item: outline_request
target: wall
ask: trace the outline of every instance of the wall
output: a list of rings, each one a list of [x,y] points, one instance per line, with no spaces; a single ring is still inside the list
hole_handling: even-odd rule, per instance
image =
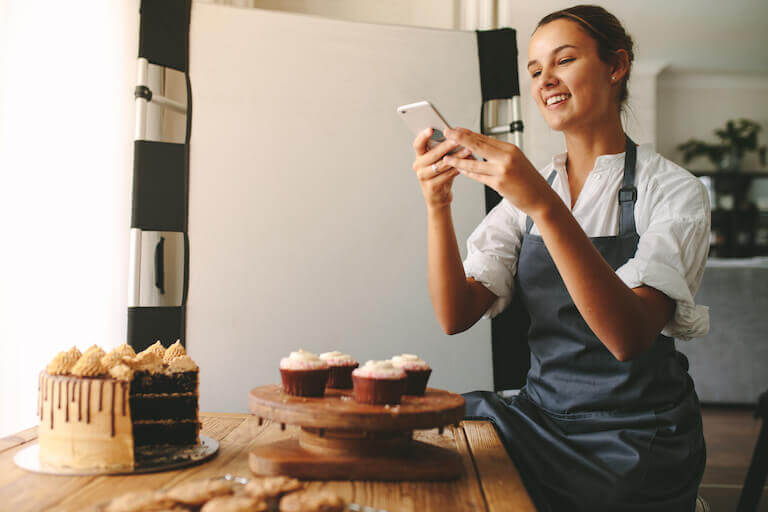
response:
[[[759,143],[768,144],[768,74],[747,74],[682,71],[666,71],[659,76],[659,94],[658,125],[659,141],[658,152],[692,170],[710,170],[715,168],[706,157],[700,157],[687,164],[682,164],[681,155],[675,146],[692,138],[715,142],[714,129],[723,127],[727,120],[743,117],[754,120],[763,126],[763,131],[758,138]],[[768,170],[759,164],[756,153],[748,153],[742,168],[752,170]]]
[[[459,16],[460,0],[388,0],[384,3],[380,0],[196,0],[196,2],[275,10],[321,16],[342,20],[373,23],[409,25],[437,28],[452,29],[457,26],[456,21]]]

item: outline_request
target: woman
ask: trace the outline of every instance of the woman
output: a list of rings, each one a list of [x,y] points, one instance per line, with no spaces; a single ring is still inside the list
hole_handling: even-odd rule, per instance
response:
[[[623,132],[620,115],[633,59],[632,41],[616,18],[598,6],[578,6],[553,13],[541,20],[530,40],[528,69],[532,95],[550,128],[564,133],[567,150],[539,173],[517,147],[461,128],[447,132],[448,141],[427,152],[428,131],[414,139],[415,165],[428,210],[428,281],[434,311],[448,335],[470,328],[484,313],[491,317],[505,308],[514,292],[520,295],[532,322],[528,334],[532,365],[520,394],[507,402],[491,392],[466,393],[468,415],[492,419],[539,510],[675,510],[694,510],[697,490],[706,463],[700,409],[685,357],[676,351],[672,337],[689,339],[707,333],[707,308],[695,305],[692,298],[700,283],[708,251],[709,205],[704,187],[690,174],[645,146],[638,148]],[[451,184],[459,173],[495,189],[504,198],[469,237],[467,258],[462,265],[451,218]],[[484,162],[467,158],[470,150],[486,158]],[[453,155],[446,154],[460,145],[467,148]]]

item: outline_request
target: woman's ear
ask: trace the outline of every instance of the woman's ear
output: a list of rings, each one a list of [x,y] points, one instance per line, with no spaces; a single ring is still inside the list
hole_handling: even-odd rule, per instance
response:
[[[615,57],[613,66],[611,68],[611,78],[612,82],[619,83],[626,74],[629,68],[629,57],[627,51],[623,49],[619,49],[614,52]]]

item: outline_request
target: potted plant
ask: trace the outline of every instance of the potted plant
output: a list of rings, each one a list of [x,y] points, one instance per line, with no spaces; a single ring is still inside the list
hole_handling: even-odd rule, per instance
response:
[[[734,171],[739,169],[744,155],[747,151],[757,151],[762,166],[766,165],[766,146],[757,146],[757,135],[761,129],[761,125],[749,119],[740,119],[736,121],[728,120],[724,129],[713,130],[715,134],[721,141],[714,144],[696,139],[692,139],[676,147],[683,152],[683,160],[686,164],[692,159],[698,156],[707,156],[719,170],[728,171]]]

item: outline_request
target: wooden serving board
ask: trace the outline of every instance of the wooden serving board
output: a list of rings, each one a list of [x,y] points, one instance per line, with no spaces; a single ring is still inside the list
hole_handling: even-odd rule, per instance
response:
[[[250,453],[249,466],[256,475],[289,475],[297,478],[327,480],[449,480],[459,478],[463,471],[462,458],[454,451],[412,439],[413,431],[456,425],[463,419],[465,402],[460,395],[429,387],[424,396],[404,396],[398,405],[372,405],[355,403],[350,390],[327,389],[324,397],[315,398],[294,396],[283,393],[279,384],[254,388],[249,395],[249,410],[261,420],[265,418],[281,424],[284,429],[286,424],[301,426],[299,437],[256,446]]]

